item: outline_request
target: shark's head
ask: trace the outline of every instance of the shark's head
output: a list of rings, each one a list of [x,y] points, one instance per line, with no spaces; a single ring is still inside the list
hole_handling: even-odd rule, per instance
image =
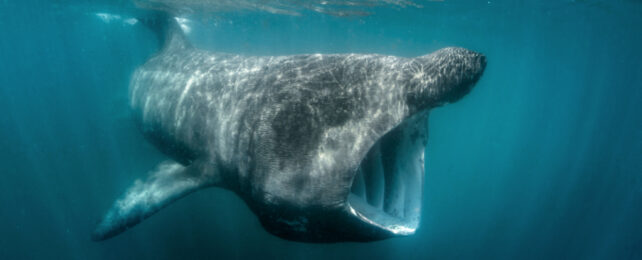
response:
[[[361,61],[343,57],[340,63],[327,57],[303,73],[309,76],[300,84],[317,83],[297,90],[278,88],[280,92],[270,93],[267,98],[279,104],[260,112],[262,120],[255,135],[254,159],[249,165],[249,175],[243,177],[240,193],[256,213],[267,230],[285,239],[313,242],[369,241],[413,234],[419,226],[421,209],[424,169],[424,151],[427,143],[428,111],[432,108],[458,100],[469,92],[482,74],[486,64],[485,56],[462,48],[445,48],[431,54],[410,59],[395,59],[380,56],[375,64],[370,56]]]

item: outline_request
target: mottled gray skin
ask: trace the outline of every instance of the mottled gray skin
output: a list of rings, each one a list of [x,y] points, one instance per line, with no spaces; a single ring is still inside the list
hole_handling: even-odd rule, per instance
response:
[[[145,136],[160,149],[175,160],[161,164],[148,180],[138,182],[112,207],[93,234],[95,240],[106,239],[131,227],[173,201],[201,188],[215,186],[230,189],[244,199],[268,231],[285,239],[313,242],[368,241],[414,233],[419,223],[423,174],[423,154],[427,136],[427,115],[431,108],[457,100],[469,92],[484,70],[485,58],[481,54],[459,48],[445,48],[428,55],[412,58],[367,54],[324,54],[266,57],[244,56],[208,52],[191,47],[177,30],[170,28],[165,48],[137,70],[132,77],[130,88],[131,106]],[[363,189],[354,187],[359,177]]]

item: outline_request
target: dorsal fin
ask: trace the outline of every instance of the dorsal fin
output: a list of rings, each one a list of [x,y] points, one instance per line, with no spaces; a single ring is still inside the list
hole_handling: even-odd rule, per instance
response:
[[[176,18],[168,13],[160,11],[153,11],[151,14],[139,19],[139,21],[150,29],[158,38],[162,51],[179,50],[192,47]]]

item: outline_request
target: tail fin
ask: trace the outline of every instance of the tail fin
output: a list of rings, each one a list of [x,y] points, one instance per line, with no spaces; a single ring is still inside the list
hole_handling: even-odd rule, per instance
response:
[[[152,31],[157,37],[162,48],[162,51],[187,49],[192,47],[187,39],[180,25],[175,17],[166,12],[160,11],[151,11],[143,17],[139,17],[138,20]]]

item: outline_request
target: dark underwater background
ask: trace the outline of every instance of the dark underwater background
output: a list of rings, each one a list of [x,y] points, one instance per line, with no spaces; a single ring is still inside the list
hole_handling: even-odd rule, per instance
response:
[[[228,10],[194,20],[190,36],[197,47],[217,51],[253,55],[283,55],[305,53],[377,53],[411,57],[425,54],[447,46],[460,46],[485,53],[488,59],[487,71],[473,91],[461,101],[431,111],[421,229],[413,236],[369,243],[309,244],[285,241],[267,233],[245,204],[231,192],[219,189],[202,190],[175,203],[129,231],[105,242],[91,242],[90,234],[98,220],[134,180],[144,178],[164,157],[141,136],[129,115],[127,91],[130,75],[158,49],[157,39],[144,25],[100,18],[97,12],[126,16],[131,12],[122,1],[30,1],[0,0],[0,259],[291,259],[642,259],[642,1],[422,1],[422,8],[385,5],[366,8],[372,15],[340,16],[304,11],[299,15],[283,15],[253,10]]]

